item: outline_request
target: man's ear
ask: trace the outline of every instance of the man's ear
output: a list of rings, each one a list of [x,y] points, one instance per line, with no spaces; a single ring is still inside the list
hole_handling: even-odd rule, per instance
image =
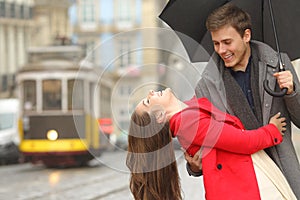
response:
[[[244,34],[243,38],[245,42],[249,42],[251,39],[251,30],[250,29],[246,29],[244,32]]]

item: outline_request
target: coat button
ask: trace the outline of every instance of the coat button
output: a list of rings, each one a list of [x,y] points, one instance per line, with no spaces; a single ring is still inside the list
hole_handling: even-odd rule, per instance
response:
[[[218,164],[217,167],[217,169],[221,170],[222,168],[222,164]]]
[[[276,144],[278,140],[278,139],[276,137],[274,140]]]

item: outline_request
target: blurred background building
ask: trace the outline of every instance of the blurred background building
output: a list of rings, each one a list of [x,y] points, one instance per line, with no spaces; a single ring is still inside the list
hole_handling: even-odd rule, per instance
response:
[[[73,43],[78,44],[85,47],[87,59],[96,66],[104,69],[104,76],[110,73],[113,84],[110,92],[105,93],[111,95],[111,100],[110,105],[101,105],[99,109],[111,109],[112,114],[116,124],[115,130],[127,130],[129,123],[128,113],[134,106],[128,104],[128,98],[136,87],[150,80],[154,82],[157,80],[157,67],[146,67],[144,63],[159,63],[161,58],[157,51],[148,51],[141,48],[148,44],[158,43],[159,38],[157,35],[147,32],[139,31],[139,29],[146,27],[157,27],[161,26],[161,22],[156,15],[162,8],[165,2],[160,0],[77,0],[70,8],[70,19],[72,30],[72,35],[71,39]],[[105,99],[105,96],[100,97]]]
[[[19,67],[23,65],[27,61],[26,50],[31,44],[31,35],[34,29],[34,21],[33,16],[34,0],[0,0],[0,97],[8,97],[13,95],[13,91],[15,88],[15,74]]]
[[[100,68],[104,71],[103,76],[110,79],[109,84],[103,84],[107,87],[100,88],[101,98],[100,112],[107,116],[115,118],[116,131],[122,131],[127,130],[129,123],[129,112],[134,106],[127,100],[137,86],[149,82],[154,82],[138,92],[143,95],[157,83],[160,64],[164,61],[164,55],[154,49],[143,49],[143,47],[161,43],[164,39],[150,31],[139,31],[144,27],[163,27],[162,22],[158,16],[166,1],[156,0],[56,0],[49,1],[45,0],[0,0],[0,98],[10,98],[17,97],[17,86],[15,81],[16,73],[29,61],[28,50],[32,47],[44,47],[56,45],[77,45],[83,48],[86,54],[86,59],[94,64],[95,68]],[[139,99],[141,95],[134,95]]]
[[[34,0],[33,14],[33,18],[35,26],[31,36],[32,36],[32,41],[31,46],[46,46],[55,44],[60,45],[58,44],[64,45],[68,43],[68,38],[70,38],[72,34],[71,31],[70,22],[68,12],[69,8],[72,4],[72,1],[68,0],[53,0],[49,1],[45,0]]]

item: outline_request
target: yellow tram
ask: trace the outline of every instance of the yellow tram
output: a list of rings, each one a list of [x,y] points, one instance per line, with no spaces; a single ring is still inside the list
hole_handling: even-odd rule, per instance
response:
[[[21,124],[20,134],[21,140],[19,148],[25,160],[34,163],[41,162],[47,166],[51,167],[56,166],[66,166],[83,165],[95,157],[100,155],[102,151],[106,148],[109,142],[108,137],[99,130],[98,121],[100,117],[98,112],[100,103],[99,101],[100,87],[98,81],[98,73],[95,73],[95,68],[90,66],[87,62],[80,62],[82,55],[81,47],[73,46],[51,46],[53,47],[35,48],[30,49],[29,54],[29,61],[18,73],[16,79],[18,84],[21,114],[20,124]]]

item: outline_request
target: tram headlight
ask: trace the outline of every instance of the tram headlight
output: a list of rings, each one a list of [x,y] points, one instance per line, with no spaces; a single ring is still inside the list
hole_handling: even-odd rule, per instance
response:
[[[58,136],[58,132],[56,130],[52,129],[53,130],[49,130],[47,133],[47,139],[52,141],[57,140]]]

